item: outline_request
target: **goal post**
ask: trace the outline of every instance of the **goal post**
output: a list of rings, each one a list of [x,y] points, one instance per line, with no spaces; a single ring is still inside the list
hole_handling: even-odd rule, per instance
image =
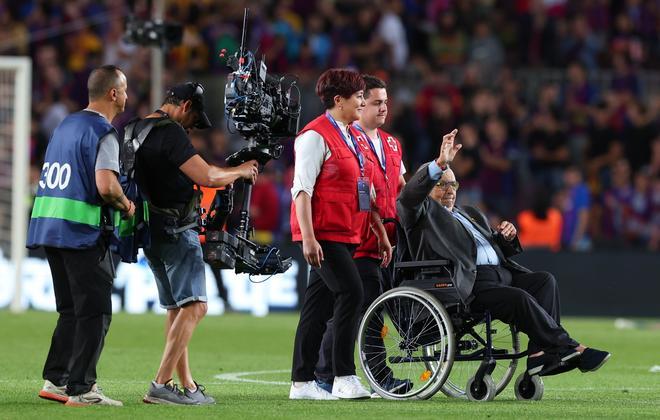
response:
[[[14,292],[10,310],[14,312],[22,311],[22,264],[26,254],[25,242],[26,244],[29,190],[29,156],[31,117],[30,113],[31,105],[32,60],[28,57],[0,56],[0,162],[2,177],[0,188],[0,221],[3,254],[9,256],[14,270]]]

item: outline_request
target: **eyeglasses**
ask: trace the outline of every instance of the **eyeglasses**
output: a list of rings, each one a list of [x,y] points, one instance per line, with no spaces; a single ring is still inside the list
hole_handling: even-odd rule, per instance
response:
[[[441,182],[436,183],[436,187],[438,187],[442,189],[446,189],[449,187],[453,188],[454,190],[458,190],[459,188],[459,182],[455,181],[449,182],[443,181],[439,181]]]

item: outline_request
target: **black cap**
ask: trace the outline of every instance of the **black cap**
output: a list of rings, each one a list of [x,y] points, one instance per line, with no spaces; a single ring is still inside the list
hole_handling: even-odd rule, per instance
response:
[[[204,129],[212,127],[210,120],[204,111],[204,89],[201,84],[194,82],[186,82],[173,87],[167,92],[167,96],[173,96],[182,100],[192,100],[192,108],[198,113],[199,117],[194,126],[195,128]]]

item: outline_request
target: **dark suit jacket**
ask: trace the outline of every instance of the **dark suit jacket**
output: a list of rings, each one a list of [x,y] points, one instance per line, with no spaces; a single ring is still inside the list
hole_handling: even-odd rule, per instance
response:
[[[417,172],[404,187],[399,196],[397,203],[397,211],[406,234],[407,243],[411,258],[416,261],[440,259],[449,259],[453,267],[452,277],[463,302],[469,302],[476,276],[476,243],[471,233],[441,205],[428,196],[436,182],[430,178],[426,163]],[[489,241],[499,256],[500,265],[514,272],[531,272],[507,257],[523,252],[517,237],[511,241],[505,241],[501,235],[490,228],[486,216],[474,207],[459,208],[455,206],[454,210],[459,212],[469,220]]]

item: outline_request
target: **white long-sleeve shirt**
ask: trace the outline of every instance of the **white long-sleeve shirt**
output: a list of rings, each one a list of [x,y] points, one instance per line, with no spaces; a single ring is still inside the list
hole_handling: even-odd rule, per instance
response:
[[[294,143],[295,157],[294,177],[291,192],[294,201],[299,192],[303,191],[312,197],[316,180],[321,171],[321,167],[326,160],[330,158],[331,152],[322,136],[317,132],[313,130],[309,130],[296,138]],[[336,121],[347,144],[354,153],[354,147],[348,132],[348,126],[340,121]]]

